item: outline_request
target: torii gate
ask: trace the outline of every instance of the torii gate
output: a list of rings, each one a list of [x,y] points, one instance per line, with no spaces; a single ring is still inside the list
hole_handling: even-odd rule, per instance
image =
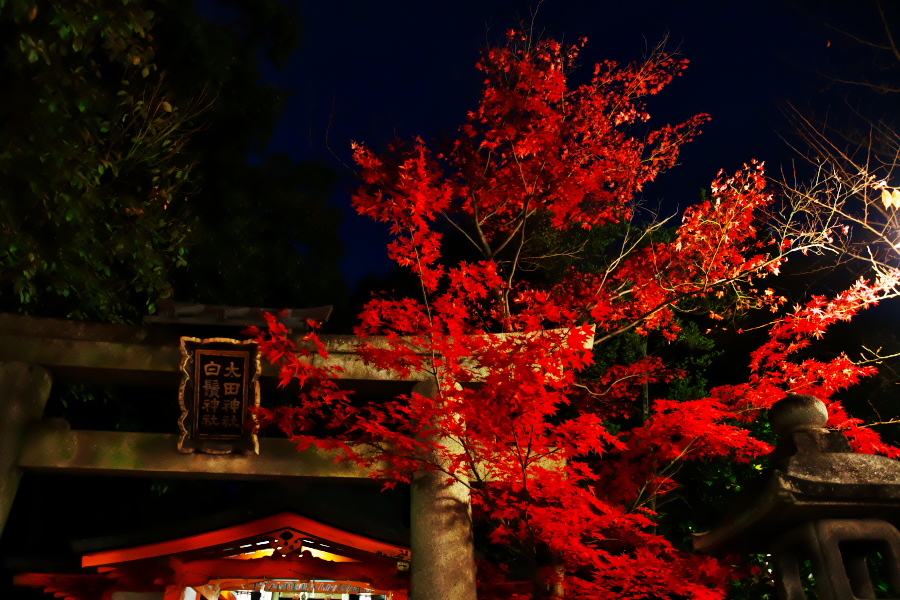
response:
[[[3,413],[0,423],[0,532],[10,512],[22,471],[55,472],[70,474],[125,475],[228,479],[338,478],[353,479],[368,477],[368,473],[349,462],[335,464],[333,454],[313,449],[299,453],[287,439],[260,439],[260,455],[181,454],[177,450],[178,435],[60,429],[40,420],[54,379],[110,384],[125,383],[135,384],[168,378],[173,382],[173,395],[180,377],[180,329],[165,325],[142,326],[89,323],[0,313],[0,389]],[[450,483],[438,472],[423,472],[412,478],[410,503],[411,599],[472,600],[476,599],[474,557],[468,489],[460,483]],[[391,374],[366,366],[353,350],[358,342],[355,336],[321,335],[330,355],[328,365],[342,366],[341,381],[364,390],[398,382]],[[404,382],[413,391],[426,394],[435,389],[433,380],[412,379]],[[273,369],[264,364],[262,376],[275,376]]]

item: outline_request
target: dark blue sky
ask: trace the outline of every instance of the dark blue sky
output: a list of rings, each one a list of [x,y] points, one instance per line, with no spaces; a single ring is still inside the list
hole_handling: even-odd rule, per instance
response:
[[[396,136],[431,138],[456,129],[479,99],[481,76],[474,66],[485,43],[502,41],[505,31],[522,21],[529,22],[537,2],[498,0],[411,1],[331,0],[305,3],[300,10],[304,24],[303,45],[284,70],[264,69],[266,80],[294,91],[269,147],[269,152],[285,152],[298,160],[323,160],[343,171],[335,202],[348,207],[353,174],[340,163],[351,165],[350,140],[357,140],[379,149]],[[702,136],[684,149],[682,164],[646,191],[646,200],[670,211],[693,202],[721,167],[732,171],[751,158],[766,160],[772,171],[792,157],[778,135],[785,130],[777,105],[788,99],[801,104],[817,93],[815,75],[805,68],[827,58],[826,35],[782,0],[731,1],[727,0],[633,0],[629,2],[546,0],[538,7],[534,28],[560,40],[590,39],[581,57],[586,74],[596,61],[611,59],[626,62],[641,58],[650,47],[666,37],[692,62],[688,72],[655,98],[649,109],[657,123],[680,121],[703,111],[713,116]],[[345,272],[353,285],[366,274],[385,274],[390,266],[384,256],[385,235],[380,225],[349,213],[342,232],[348,251]]]

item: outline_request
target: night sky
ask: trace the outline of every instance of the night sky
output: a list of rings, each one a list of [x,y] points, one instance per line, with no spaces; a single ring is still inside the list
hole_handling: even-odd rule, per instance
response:
[[[264,64],[265,80],[294,91],[267,151],[291,154],[294,159],[326,161],[340,172],[342,178],[333,201],[348,209],[342,235],[347,248],[344,271],[353,286],[365,275],[385,275],[390,268],[383,249],[387,239],[382,226],[351,213],[349,195],[354,184],[350,147],[351,139],[382,149],[391,139],[418,136],[428,139],[455,131],[479,99],[482,78],[474,66],[481,48],[504,39],[504,31],[533,20],[535,30],[558,40],[590,39],[581,57],[585,78],[595,62],[608,59],[627,62],[642,58],[650,47],[667,37],[669,48],[678,48],[692,63],[686,74],[653,99],[650,108],[655,123],[680,122],[701,111],[713,115],[702,136],[685,148],[681,166],[665,175],[645,192],[645,201],[670,213],[695,201],[720,168],[733,171],[752,158],[766,161],[773,174],[794,157],[779,136],[789,133],[779,107],[786,99],[799,104],[817,100],[823,80],[811,70],[829,59],[828,33],[784,0],[737,2],[717,0],[634,0],[629,2],[552,0],[542,2],[507,0],[456,0],[452,2],[333,0],[301,4],[303,44],[282,72]],[[200,2],[203,12],[220,21],[230,17],[208,1]]]

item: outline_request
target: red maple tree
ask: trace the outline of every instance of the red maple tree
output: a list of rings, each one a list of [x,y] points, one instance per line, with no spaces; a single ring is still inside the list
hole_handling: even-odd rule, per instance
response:
[[[302,401],[292,407],[259,411],[262,422],[279,424],[299,445],[341,450],[343,458],[379,468],[376,475],[391,482],[406,481],[423,469],[437,470],[469,487],[476,519],[488,529],[484,562],[479,566],[480,597],[723,597],[735,570],[726,562],[680,550],[655,532],[651,500],[674,489],[670,466],[681,461],[726,456],[744,462],[770,450],[739,425],[790,392],[813,393],[824,398],[870,372],[843,357],[829,363],[788,363],[787,358],[830,324],[877,300],[896,280],[862,284],[834,300],[816,299],[775,324],[770,341],[752,356],[753,379],[745,385],[718,388],[703,400],[655,402],[647,418],[639,418],[639,386],[678,375],[655,358],[613,365],[588,381],[578,374],[594,362],[591,350],[624,333],[657,331],[673,340],[679,333],[678,311],[696,311],[708,298],[742,307],[778,306],[778,296],[755,285],[760,278],[777,271],[788,245],[766,239],[762,218],[773,197],[767,192],[761,164],[752,163],[732,176],[719,174],[709,199],[686,210],[681,223],[666,240],[650,235],[661,226],[637,221],[635,200],[646,184],[677,163],[680,146],[696,134],[706,115],[652,129],[644,103],[686,68],[686,61],[663,51],[635,65],[598,64],[588,82],[572,86],[569,75],[582,43],[570,46],[511,32],[507,46],[488,49],[477,67],[485,74],[484,95],[455,138],[437,150],[419,138],[378,155],[363,145],[354,145],[363,183],[353,200],[358,211],[388,224],[394,237],[387,252],[419,279],[421,296],[371,299],[361,316],[359,353],[368,363],[402,378],[433,380],[433,394],[413,393],[380,403],[360,403],[334,383],[335,374],[311,358],[328,352],[314,333],[298,347],[273,316],[269,330],[258,333],[264,355],[281,369],[283,383],[300,380]],[[563,241],[595,234],[614,240],[588,262]],[[541,261],[560,253],[569,256],[568,267],[551,276],[538,270]],[[889,452],[868,429],[853,430],[861,448]],[[849,428],[857,424],[832,402],[833,424]]]

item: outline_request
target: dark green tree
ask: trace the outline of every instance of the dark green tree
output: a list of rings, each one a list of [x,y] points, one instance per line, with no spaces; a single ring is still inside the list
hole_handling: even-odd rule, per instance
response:
[[[245,305],[298,306],[332,302],[344,292],[339,270],[338,211],[326,205],[335,178],[328,169],[277,156],[247,164],[252,155],[262,155],[283,108],[287,92],[261,82],[260,60],[281,67],[300,40],[296,7],[274,0],[222,3],[235,18],[228,22],[207,19],[189,2],[101,0],[33,3],[20,0],[0,0],[0,164],[0,310],[73,318],[130,321],[152,311],[158,298]]]
[[[157,68],[151,30],[154,14],[144,3],[109,0],[34,3],[21,0],[0,0],[0,202],[0,305],[2,309],[78,318],[126,319],[171,291],[168,272],[184,262],[185,243],[192,225],[183,197],[194,161],[183,149],[200,106],[191,99],[180,104],[170,97],[163,72]]]

